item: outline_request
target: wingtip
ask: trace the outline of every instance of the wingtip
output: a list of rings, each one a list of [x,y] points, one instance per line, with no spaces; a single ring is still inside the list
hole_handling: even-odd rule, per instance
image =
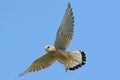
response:
[[[28,69],[22,73],[21,73],[17,76],[20,77],[28,73]]]
[[[20,74],[19,73],[18,77],[21,77],[26,74],[25,72]]]
[[[71,5],[69,1],[68,3],[68,7],[71,7]]]
[[[21,77],[25,74],[18,74],[18,77]]]

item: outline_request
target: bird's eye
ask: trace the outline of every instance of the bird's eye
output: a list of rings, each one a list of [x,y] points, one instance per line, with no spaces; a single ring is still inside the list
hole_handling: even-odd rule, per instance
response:
[[[49,48],[49,47],[50,46],[46,47]]]

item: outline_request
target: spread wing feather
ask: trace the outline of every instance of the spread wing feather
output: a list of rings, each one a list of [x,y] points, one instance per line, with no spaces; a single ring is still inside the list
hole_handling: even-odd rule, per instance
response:
[[[39,58],[35,60],[32,64],[26,71],[19,75],[21,76],[29,72],[32,72],[40,70],[46,68],[56,61],[56,59],[53,55],[52,53],[48,53]]]
[[[70,3],[68,3],[68,6],[65,13],[64,17],[60,26],[58,30],[56,39],[54,44],[56,47],[56,48],[60,49],[65,50],[69,44],[73,36],[74,24],[74,18],[72,10]]]

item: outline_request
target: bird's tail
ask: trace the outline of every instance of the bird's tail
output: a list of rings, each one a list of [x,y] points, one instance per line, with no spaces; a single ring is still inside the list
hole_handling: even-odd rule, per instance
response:
[[[82,51],[78,50],[80,51],[67,52],[69,53],[67,54],[69,58],[69,60],[63,65],[66,67],[66,71],[69,70],[73,70],[77,69],[83,65],[85,64],[86,60],[86,53]]]

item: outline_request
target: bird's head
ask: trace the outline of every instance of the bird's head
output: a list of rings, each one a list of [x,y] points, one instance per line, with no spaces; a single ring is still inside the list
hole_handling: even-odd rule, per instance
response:
[[[51,52],[56,51],[56,49],[54,45],[50,46],[51,45],[47,45],[46,47],[45,45],[45,49],[47,52]]]

